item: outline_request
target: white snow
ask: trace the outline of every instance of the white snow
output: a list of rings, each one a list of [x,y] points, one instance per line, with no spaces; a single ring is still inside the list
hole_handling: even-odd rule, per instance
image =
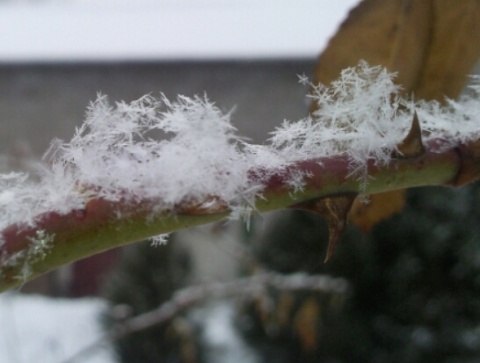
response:
[[[372,67],[362,61],[357,67],[345,69],[339,78],[328,88],[322,85],[311,85],[313,91],[310,97],[317,103],[318,107],[311,118],[291,123],[285,121],[283,125],[275,131],[271,139],[273,146],[281,151],[283,155],[290,160],[295,160],[311,158],[312,154],[321,157],[346,153],[350,157],[353,167],[364,165],[367,159],[372,157],[380,164],[388,163],[394,150],[411,122],[413,104],[409,104],[410,111],[402,113],[398,109],[400,104],[398,95],[400,87],[394,83],[392,74],[388,73],[384,68],[378,66]]]
[[[236,311],[233,305],[224,302],[211,306],[208,314],[204,319],[204,328],[203,337],[208,347],[207,354],[207,362],[214,363],[256,363],[260,361],[259,357],[255,353],[253,349],[247,344],[236,329],[235,322]]]
[[[230,114],[224,114],[213,104],[205,98],[196,97],[190,98],[180,96],[174,103],[163,97],[159,100],[146,96],[129,104],[121,102],[112,107],[105,96],[101,96],[90,107],[85,122],[69,143],[58,143],[52,150],[54,165],[62,165],[68,174],[74,175],[75,184],[69,186],[62,183],[67,189],[76,189],[78,185],[88,188],[101,186],[100,194],[111,201],[124,196],[125,192],[135,194],[141,198],[160,198],[168,208],[182,201],[201,200],[208,196],[216,196],[227,201],[232,200],[247,183],[247,171],[249,166],[245,157],[238,149],[238,138],[235,134],[235,129],[230,123]],[[159,130],[168,137],[160,141],[151,138],[151,133]]]
[[[13,293],[5,293],[0,296],[0,363],[28,363],[32,362],[53,363],[60,363],[76,354],[84,348],[97,341],[102,333],[99,317],[106,305],[102,300],[93,298],[74,299],[55,299],[32,295],[24,295]],[[82,358],[82,362],[89,363],[114,363],[113,354],[109,347],[95,351],[90,355]]]
[[[220,200],[234,209],[246,204],[254,208],[252,196],[262,192],[262,180],[250,180],[248,170],[261,168],[267,174],[296,161],[343,154],[349,157],[353,174],[364,169],[367,160],[372,157],[380,164],[388,163],[397,144],[403,139],[411,125],[414,108],[418,113],[426,138],[442,138],[453,144],[479,138],[480,107],[478,87],[474,86],[474,93],[444,107],[437,103],[413,102],[400,99],[391,75],[381,68],[362,63],[356,67],[344,70],[340,78],[329,88],[317,86],[311,96],[321,107],[310,117],[296,122],[287,122],[273,133],[269,145],[250,145],[235,134],[235,129],[230,122],[230,114],[224,114],[212,103],[204,97],[180,97],[172,102],[162,96],[158,99],[148,95],[129,104],[121,102],[111,105],[105,96],[100,96],[89,108],[85,122],[78,130],[70,142],[55,141],[49,154],[50,168],[42,170],[40,183],[30,183],[24,174],[10,174],[0,177],[0,230],[13,223],[20,222],[33,223],[34,216],[47,211],[67,212],[75,208],[81,208],[90,197],[100,196],[113,201],[119,198],[159,198],[164,209],[174,208],[177,204],[206,201],[205,208],[209,207],[208,203]],[[291,182],[292,193],[303,188],[302,175],[293,175]],[[152,137],[156,131],[167,137],[160,139]]]
[[[313,58],[319,54],[348,12],[360,0],[240,0],[144,0],[124,1],[102,0],[97,1],[75,0],[67,1],[52,0],[36,2],[0,2],[0,62],[144,60],[284,58]]]

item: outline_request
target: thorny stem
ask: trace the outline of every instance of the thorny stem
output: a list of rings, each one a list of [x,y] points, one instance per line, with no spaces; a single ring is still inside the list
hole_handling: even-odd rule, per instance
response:
[[[55,212],[44,213],[37,218],[34,227],[18,224],[12,225],[0,232],[0,240],[4,240],[0,247],[0,291],[4,291],[57,267],[109,249],[164,233],[225,219],[231,214],[226,202],[212,196],[208,201],[208,209],[203,208],[201,203],[184,203],[173,209],[163,209],[161,200],[141,200],[133,202],[120,201],[114,202],[98,198],[89,200],[83,209],[61,215]],[[369,160],[366,166],[369,180],[366,184],[356,175],[352,175],[349,159],[345,155],[299,162],[269,174],[262,193],[255,201],[256,210],[264,212],[287,208],[293,205],[314,199],[347,193],[372,194],[398,189],[429,185],[457,185],[467,183],[480,178],[480,142],[449,148],[443,140],[431,140],[426,146],[426,151],[422,156],[404,159],[393,159],[386,165],[376,165],[374,160]],[[31,259],[32,242],[38,237],[39,233],[49,239],[50,250]],[[306,175],[304,190],[293,191],[288,183],[289,177],[296,173]],[[253,170],[249,173],[252,181],[259,180],[261,175],[265,175],[265,170]]]

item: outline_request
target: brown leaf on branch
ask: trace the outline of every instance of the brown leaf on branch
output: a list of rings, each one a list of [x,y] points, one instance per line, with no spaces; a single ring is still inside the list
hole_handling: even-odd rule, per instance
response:
[[[320,57],[314,72],[314,83],[331,84],[344,68],[355,66],[361,60],[366,60],[369,64],[385,66],[389,71],[397,72],[396,82],[401,85],[407,97],[411,95],[422,99],[444,101],[444,97],[456,98],[464,87],[472,70],[480,55],[480,2],[476,0],[365,0],[352,10],[347,18]],[[378,222],[398,212],[404,207],[404,189],[372,196],[368,205],[355,201],[349,218],[367,233]],[[315,109],[316,105],[312,105],[311,110]]]
[[[399,71],[397,81],[403,85],[404,89],[408,92],[416,87],[428,51],[432,22],[432,0],[413,1],[395,0],[365,0],[352,10],[347,18],[320,57],[315,69],[314,82],[328,85],[339,76],[341,70],[357,65],[359,61],[363,59],[372,65],[381,65],[392,71]]]
[[[443,101],[444,97],[457,98],[468,80],[468,76],[472,73],[472,69],[480,57],[480,2],[476,0],[433,0],[432,15],[433,21],[428,51],[417,87],[413,89],[415,96],[422,99]]]
[[[364,233],[368,233],[374,225],[384,219],[385,219],[403,209],[405,205],[404,190],[397,190],[371,195],[365,201],[359,198],[354,201],[348,218],[359,227]]]

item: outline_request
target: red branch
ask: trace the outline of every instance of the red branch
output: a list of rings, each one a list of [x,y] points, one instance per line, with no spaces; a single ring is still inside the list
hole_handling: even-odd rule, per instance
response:
[[[122,200],[113,202],[100,198],[90,199],[83,208],[61,215],[55,212],[47,212],[36,217],[34,225],[14,224],[0,232],[0,237],[3,242],[0,246],[0,291],[24,282],[19,276],[30,278],[65,264],[108,249],[163,233],[223,219],[229,216],[229,204],[214,195],[201,201],[181,203],[172,209],[163,208],[161,200]],[[262,194],[254,203],[259,212],[285,208],[309,200],[346,193],[361,193],[372,194],[396,189],[427,185],[461,185],[480,178],[480,142],[472,143],[458,147],[447,147],[443,140],[433,140],[426,144],[426,151],[422,156],[410,159],[392,159],[388,165],[377,165],[373,159],[368,161],[366,168],[369,177],[367,185],[363,188],[361,175],[351,175],[351,162],[346,155],[297,162],[281,170],[272,171],[257,169],[249,173],[250,181],[263,184]],[[28,252],[34,247],[39,231],[53,237],[52,246],[45,255],[37,256]],[[304,190],[294,192],[289,181],[292,175],[299,174],[306,175]]]

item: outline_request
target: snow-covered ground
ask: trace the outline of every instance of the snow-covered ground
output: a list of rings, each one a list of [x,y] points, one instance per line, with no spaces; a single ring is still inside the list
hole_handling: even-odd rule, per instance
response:
[[[106,345],[102,348],[90,349],[87,354],[77,355],[97,342],[102,333],[99,317],[106,306],[104,300],[93,298],[71,299],[54,299],[41,296],[7,293],[0,296],[0,363],[29,363],[33,362],[48,363],[117,363],[110,345]],[[254,363],[258,361],[254,353],[233,328],[233,316],[232,305],[220,303],[197,311],[195,315],[197,320],[204,326],[204,343],[207,348],[207,360],[211,363]]]
[[[84,0],[12,1],[0,2],[0,62],[63,61],[158,60],[197,59],[248,59],[271,58],[312,58],[317,56],[348,12],[360,0],[241,0],[138,0],[134,1],[118,0]]]
[[[41,296],[6,293],[0,295],[0,363],[29,363],[33,362],[50,363],[61,363],[91,344],[97,341],[102,333],[99,317],[106,305],[102,300],[90,298],[78,299],[53,299]],[[113,355],[109,349],[94,350],[91,355],[83,357],[81,361],[87,363],[115,363]]]

